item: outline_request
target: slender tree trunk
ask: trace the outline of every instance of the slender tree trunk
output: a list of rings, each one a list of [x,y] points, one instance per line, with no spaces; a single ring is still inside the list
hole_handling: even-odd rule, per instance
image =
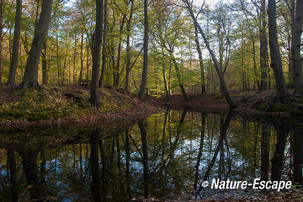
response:
[[[126,51],[126,72],[125,81],[125,85],[124,89],[127,91],[129,91],[129,76],[131,63],[130,59],[130,38],[132,22],[133,8],[133,0],[130,1],[131,5],[130,14],[128,19],[126,27],[127,31],[127,37],[126,46],[127,44]]]
[[[82,31],[81,35],[81,39],[80,52],[80,71],[78,83],[81,83],[83,73],[84,65],[83,51],[84,41],[84,34]]]
[[[261,0],[261,5],[260,9],[261,16],[260,35],[260,59],[261,77],[261,90],[263,91],[268,90],[268,49],[267,34],[266,29],[267,25],[266,20],[266,9],[265,11],[266,0]]]
[[[206,92],[205,87],[205,76],[203,63],[202,52],[200,46],[198,35],[198,30],[196,25],[194,22],[195,30],[195,38],[196,48],[198,53],[200,69],[201,77],[201,93],[204,94]]]
[[[17,0],[16,8],[15,27],[14,31],[13,48],[11,62],[10,67],[8,80],[7,84],[10,85],[15,85],[16,81],[15,80],[16,76],[16,72],[18,63],[18,54],[20,38],[21,30],[21,24],[22,6],[22,0]]]
[[[47,60],[47,45],[46,41],[45,41],[42,53],[42,83],[45,84],[43,85],[48,84],[48,75]]]
[[[143,60],[143,67],[141,83],[140,88],[138,95],[140,99],[144,99],[145,95],[146,86],[147,80],[148,59],[148,40],[149,34],[148,17],[148,0],[144,0],[144,38],[143,45],[144,49]]]
[[[188,0],[184,0],[184,1],[186,4],[192,18],[202,37],[209,52],[211,56],[215,67],[219,78],[221,83],[222,90],[226,100],[231,108],[235,108],[238,106],[237,103],[234,102],[230,96],[225,83],[223,74],[222,73],[220,69],[219,64],[214,53],[213,52],[207,39],[202,29],[194,15],[191,4],[190,4]]]
[[[168,100],[172,99],[171,98],[169,91],[166,77],[165,66],[164,55],[164,51],[162,47],[162,62],[163,60],[162,66],[163,80],[165,88],[166,95]]]
[[[303,95],[303,86],[302,65],[302,60],[300,50],[301,50],[302,42],[301,37],[303,30],[302,31],[303,15],[303,1],[301,0],[297,0],[296,3],[296,12],[294,21],[292,25],[293,34],[292,37],[292,46],[293,66],[293,73],[294,93],[296,95]]]
[[[270,48],[271,62],[271,66],[273,69],[275,77],[277,90],[277,94],[275,100],[277,102],[284,102],[288,101],[288,94],[285,82],[283,73],[281,57],[278,42],[278,40],[276,22],[276,5],[275,0],[269,0],[268,5],[268,14],[269,34],[269,42]]]
[[[126,15],[123,15],[122,22],[120,26],[120,31],[119,36],[120,36],[119,40],[118,51],[117,59],[116,68],[114,71],[114,75],[116,75],[112,78],[114,78],[114,83],[113,81],[114,87],[118,87],[119,86],[120,74],[120,62],[121,58],[122,44],[122,39],[124,30],[124,26],[126,18]]]
[[[96,25],[95,32],[93,37],[93,41],[92,45],[93,45],[92,51],[93,63],[92,76],[91,93],[90,103],[97,109],[100,105],[99,88],[98,90],[99,85],[99,81],[100,63],[101,51],[102,37],[102,33],[103,13],[103,0],[96,0]]]
[[[101,74],[99,82],[99,86],[102,88],[104,87],[104,83],[105,73],[107,62],[106,58],[107,56],[107,10],[108,0],[103,0],[105,1],[104,6],[104,19],[103,40],[102,59],[102,63]]]
[[[176,72],[179,84],[179,86],[181,90],[182,94],[187,101],[188,97],[186,93],[186,91],[184,87],[182,79],[180,73],[179,67],[177,62],[173,54],[173,51],[169,50],[169,53],[171,57],[171,59],[173,62]]]
[[[47,33],[49,24],[50,23],[52,8],[52,0],[43,0],[42,7],[42,13],[41,11],[39,22],[35,30],[33,41],[27,62],[23,79],[21,83],[18,87],[19,89],[23,88],[33,87],[37,87],[39,86],[38,81],[38,68],[40,57]]]

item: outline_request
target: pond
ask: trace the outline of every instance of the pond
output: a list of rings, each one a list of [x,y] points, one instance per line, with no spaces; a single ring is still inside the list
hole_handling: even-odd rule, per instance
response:
[[[0,135],[1,140],[0,173],[0,201],[26,201],[30,199],[44,199],[48,200],[73,201],[109,200],[114,201],[141,200],[146,197],[150,198],[188,200],[193,198],[204,199],[208,197],[215,197],[222,190],[203,187],[205,181],[211,183],[213,179],[252,182],[257,178],[264,180],[291,180],[293,185],[302,184],[303,148],[303,128],[285,124],[278,124],[274,121],[268,120],[262,123],[249,116],[243,117],[231,112],[227,114],[193,112],[188,110],[178,111],[168,109],[162,113],[152,115],[136,123],[132,122],[109,124],[96,127],[59,127],[9,130],[2,129]],[[242,191],[249,192],[253,190],[229,190],[229,195],[235,197]]]

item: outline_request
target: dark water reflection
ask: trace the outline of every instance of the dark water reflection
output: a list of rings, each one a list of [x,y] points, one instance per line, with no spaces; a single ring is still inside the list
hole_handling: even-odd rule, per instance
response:
[[[167,110],[166,112],[150,116],[136,123],[123,123],[90,128],[61,128],[9,131],[1,131],[0,138],[1,142],[0,171],[0,196],[2,201],[11,201],[35,199],[40,200],[87,201],[122,200],[141,199],[149,197],[172,199],[180,198],[184,200],[196,195],[203,198],[210,194],[207,189],[201,187],[202,181],[217,179],[225,180],[229,179],[234,181],[238,180],[251,182],[256,178],[267,180],[291,180],[296,184],[302,184],[303,146],[303,128],[282,124],[263,124],[231,113],[227,114],[212,114],[184,111],[183,112]]]

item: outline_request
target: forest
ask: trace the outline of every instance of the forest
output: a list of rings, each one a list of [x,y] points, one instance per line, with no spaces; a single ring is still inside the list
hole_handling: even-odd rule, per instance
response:
[[[303,199],[303,126],[302,121],[303,107],[302,48],[303,0],[249,0],[219,1],[215,5],[199,0],[0,0],[0,201],[192,201],[241,201],[245,200],[298,201]],[[212,188],[209,183],[229,181],[250,183],[256,181],[281,183],[292,185],[282,188]]]
[[[199,4],[185,0],[166,0],[148,1],[124,0],[103,0],[94,2],[89,0],[65,1],[58,0],[16,1],[2,0],[0,6],[1,35],[0,48],[0,85],[16,85],[20,88],[34,87],[40,84],[72,84],[85,83],[92,84],[91,91],[104,86],[118,87],[137,94],[142,98],[145,94],[158,96],[165,94],[169,99],[173,93],[181,93],[186,100],[189,93],[196,92],[204,93],[222,91],[231,107],[237,106],[228,95],[228,90],[253,90],[262,91],[270,89],[277,89],[277,101],[287,101],[289,97],[288,89],[294,89],[294,95],[303,96],[301,51],[302,13],[303,6],[300,1],[269,1],[267,6],[266,0],[254,1],[239,0],[227,3],[222,1],[211,7],[204,2]],[[100,105],[92,101],[93,105]],[[92,100],[96,97],[92,94]]]

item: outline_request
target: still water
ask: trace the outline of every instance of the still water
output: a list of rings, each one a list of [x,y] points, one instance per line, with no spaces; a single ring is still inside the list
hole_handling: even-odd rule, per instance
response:
[[[203,181],[211,181],[215,179],[253,182],[256,177],[266,180],[292,180],[293,184],[302,184],[303,146],[303,128],[295,125],[278,124],[273,121],[260,122],[249,116],[243,117],[233,113],[224,114],[204,113],[188,111],[174,111],[169,109],[162,113],[152,115],[136,123],[130,122],[110,124],[92,127],[62,127],[9,130],[1,129],[0,136],[0,201],[27,201],[31,199],[40,199],[66,201],[74,201],[109,200],[116,201],[148,198],[187,200],[194,197],[205,198],[214,194],[211,190],[201,186]]]

